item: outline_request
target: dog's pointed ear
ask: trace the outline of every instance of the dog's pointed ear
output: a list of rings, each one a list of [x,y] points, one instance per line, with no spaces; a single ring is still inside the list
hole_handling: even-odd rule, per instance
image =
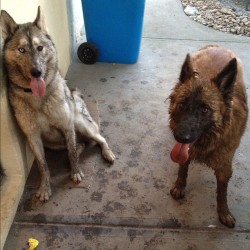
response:
[[[1,25],[3,39],[9,38],[8,37],[13,35],[18,27],[18,25],[14,20],[6,11],[2,10],[1,12],[0,21],[0,27]]]
[[[186,58],[182,66],[182,67],[179,79],[181,83],[183,83],[192,77],[193,77],[194,73],[193,68],[191,61],[191,58],[189,54],[187,54]]]
[[[46,27],[44,17],[41,10],[40,6],[38,6],[38,9],[37,16],[34,22],[34,26],[35,24],[40,30],[45,31],[46,31]]]
[[[232,93],[233,91],[236,78],[237,74],[237,62],[236,58],[233,58],[225,67],[214,79],[214,81],[218,86],[224,98],[228,98]]]

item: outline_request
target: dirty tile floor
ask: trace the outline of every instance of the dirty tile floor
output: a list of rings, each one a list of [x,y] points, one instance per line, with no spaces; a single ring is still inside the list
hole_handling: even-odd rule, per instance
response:
[[[143,36],[140,55],[138,63],[133,65],[98,63],[91,65],[84,65],[76,58],[70,67],[67,76],[70,87],[78,87],[82,91],[94,117],[100,124],[101,130],[117,158],[113,165],[107,164],[100,155],[100,148],[94,144],[88,144],[80,160],[82,169],[85,173],[85,179],[80,185],[74,185],[69,178],[69,169],[66,152],[46,151],[51,173],[52,198],[42,206],[33,196],[39,180],[35,163],[32,169],[14,222],[3,250],[27,249],[26,242],[29,237],[34,237],[40,241],[39,249],[87,250],[94,249],[172,250],[217,249],[230,249],[247,250],[250,245],[250,163],[249,150],[250,135],[249,124],[234,159],[234,173],[229,185],[228,195],[229,205],[237,220],[236,228],[230,230],[219,223],[216,211],[216,184],[215,177],[211,169],[196,163],[191,165],[186,192],[186,197],[178,202],[171,198],[169,191],[176,178],[178,167],[171,160],[169,155],[174,142],[168,126],[168,104],[166,100],[179,75],[179,71],[186,53],[194,51],[207,44],[216,43],[234,50],[240,57],[245,67],[245,78],[249,95],[250,75],[250,38],[235,36],[216,31],[191,21],[183,12],[180,1],[172,0],[147,0],[145,14]]]

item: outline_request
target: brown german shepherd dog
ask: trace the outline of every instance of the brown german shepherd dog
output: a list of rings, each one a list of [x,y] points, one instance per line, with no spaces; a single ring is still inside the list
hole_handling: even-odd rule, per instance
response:
[[[231,228],[235,226],[235,219],[228,208],[227,199],[227,189],[229,180],[232,174],[232,160],[246,126],[248,114],[247,97],[243,77],[242,65],[240,61],[233,52],[224,48],[213,45],[208,45],[190,56],[188,53],[181,69],[179,80],[170,96],[170,105],[169,109],[170,119],[170,127],[177,142],[172,150],[171,155],[172,160],[179,163],[179,168],[178,177],[170,192],[174,199],[179,199],[184,197],[189,163],[193,160],[203,163],[210,167],[214,170],[217,181],[217,209],[219,218],[221,223]]]

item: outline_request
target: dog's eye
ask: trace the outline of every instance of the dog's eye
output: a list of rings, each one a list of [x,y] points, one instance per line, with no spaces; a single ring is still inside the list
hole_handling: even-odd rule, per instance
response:
[[[24,53],[25,51],[25,49],[24,48],[20,48],[17,50],[21,53]]]
[[[209,109],[209,107],[205,105],[206,106],[202,106],[201,109],[202,113],[205,113],[203,114],[208,113]]]
[[[38,51],[42,51],[43,50],[43,46],[38,46],[37,49]]]
[[[207,113],[208,112],[208,108],[207,107],[203,107],[202,110],[203,113]]]

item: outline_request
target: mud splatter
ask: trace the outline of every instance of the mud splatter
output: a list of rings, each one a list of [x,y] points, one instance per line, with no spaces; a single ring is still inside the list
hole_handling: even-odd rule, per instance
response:
[[[36,215],[35,215],[32,220],[34,222],[39,223],[43,223],[47,221],[46,216],[45,214],[40,213]]]
[[[156,115],[160,114],[159,113],[159,111],[155,109],[156,110],[151,110],[151,114]]]
[[[101,123],[101,127],[108,127],[110,123],[107,121],[102,121]]]
[[[23,208],[24,212],[29,212],[33,210],[37,210],[38,209],[44,205],[44,202],[42,202],[38,199],[37,198],[35,194],[30,198],[26,199],[24,203],[23,204]]]
[[[121,109],[125,112],[132,112],[132,108],[127,105]]]
[[[115,114],[116,113],[116,109],[115,105],[110,105],[112,104],[108,105],[108,109],[110,113]]]
[[[136,230],[130,229],[129,229],[127,233],[128,237],[130,238],[130,242],[132,242],[136,237]]]
[[[123,80],[122,83],[127,84],[131,82],[128,80]]]
[[[137,190],[131,187],[128,183],[128,181],[123,181],[119,183],[118,182],[118,187],[121,191],[120,192],[120,198],[123,199],[134,197],[136,197],[138,193],[137,194]]]
[[[145,242],[144,245],[144,246],[143,250],[151,250],[160,249],[158,248],[164,245],[163,239],[162,241],[162,238],[158,237],[161,235],[157,234],[155,236],[150,239],[150,240]]]
[[[124,211],[126,208],[124,205],[118,202],[109,201],[106,205],[105,205],[103,210],[106,212],[114,212],[115,210]]]
[[[139,164],[138,161],[135,160],[131,160],[127,162],[127,165],[132,168],[133,167],[138,167]]]
[[[103,210],[106,212],[114,212],[114,209],[112,205],[112,202],[109,201],[104,207]]]
[[[132,158],[139,158],[142,153],[139,149],[132,149],[130,155]]]
[[[103,193],[99,192],[93,192],[91,196],[91,200],[93,201],[100,202],[102,201]]]
[[[48,247],[52,247],[52,245],[55,249],[56,246],[61,244],[64,239],[62,239],[64,238],[59,236],[59,230],[57,226],[54,226],[52,227],[47,230],[46,231],[46,240],[45,240],[47,248]],[[69,237],[67,236],[69,235],[65,234],[65,238]]]
[[[96,213],[90,217],[92,218],[94,224],[102,224],[102,223],[105,218],[105,214],[103,213]]]
[[[110,173],[111,178],[114,179],[120,179],[122,177],[122,173],[120,171],[114,170]]]
[[[105,175],[105,171],[104,169],[100,169],[99,171],[98,169],[97,175],[99,179],[98,181],[100,186],[103,187],[104,187],[108,184],[109,180],[109,178]]]
[[[181,228],[181,223],[175,218],[171,218],[169,219],[163,220],[160,222],[159,222],[157,226],[161,228]]]
[[[134,175],[133,174],[132,179],[137,182],[142,182],[142,178],[143,180],[142,176],[138,175]]]
[[[33,210],[32,207],[32,199],[31,198],[26,200],[25,201],[23,204],[23,208],[24,212],[29,212]]]
[[[161,148],[163,145],[163,143],[162,143],[157,140],[158,141],[154,141],[152,144],[153,147],[159,149],[157,148]]]
[[[87,227],[82,230],[82,234],[85,238],[85,240],[93,240],[94,235],[99,234],[100,234],[99,229],[97,228],[91,228]]]
[[[150,213],[154,207],[154,205],[147,202],[143,204],[138,205],[140,206],[135,207],[135,210],[137,214],[142,215],[146,215],[150,214]]]
[[[100,78],[100,82],[104,82],[102,83],[107,82],[107,79],[105,78]]]
[[[114,202],[114,206],[115,210],[119,210],[122,211],[126,209],[126,207],[120,203],[118,202]]]
[[[165,183],[167,182],[161,179],[157,179],[155,180],[154,181],[153,186],[158,190],[165,189],[166,187]]]
[[[199,248],[195,245],[194,244],[187,246],[188,247],[184,250],[197,250]]]
[[[129,144],[127,145],[133,146],[134,144],[134,146],[138,144],[138,140],[130,139],[131,138],[127,139],[126,144]]]

